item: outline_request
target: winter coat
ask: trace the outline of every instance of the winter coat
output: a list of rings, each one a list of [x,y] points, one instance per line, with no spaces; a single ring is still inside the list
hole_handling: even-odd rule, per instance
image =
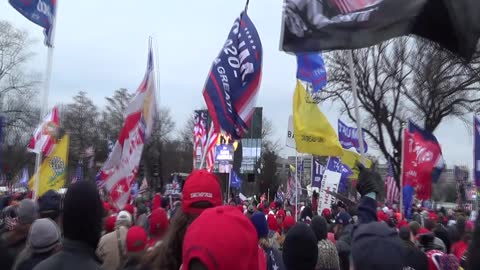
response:
[[[126,258],[126,247],[125,242],[126,236],[128,229],[121,225],[118,229],[103,236],[100,240],[97,248],[96,253],[98,257],[102,262],[102,269],[107,270],[117,270],[121,264],[125,262]],[[118,238],[121,240],[119,244]]]
[[[32,253],[28,252],[29,256],[20,262],[16,268],[16,270],[30,270],[34,269],[34,267],[51,256],[51,252],[43,253]]]
[[[95,255],[95,250],[90,246],[86,243],[78,241],[73,241],[66,238],[63,243],[63,250],[48,258],[38,264],[33,270],[100,270],[101,266]]]
[[[20,225],[16,225],[18,226],[12,231],[5,232],[2,236],[3,239],[5,243],[9,253],[15,258],[19,255],[24,248],[25,248],[28,234],[28,228],[26,227],[20,227]]]
[[[408,269],[417,270],[428,270],[428,260],[426,255],[415,246],[415,244],[409,241],[404,241],[405,251],[405,259],[406,267],[411,267]]]
[[[351,248],[353,226],[352,224],[348,224],[348,225],[344,227],[339,239],[337,239],[336,244],[335,243],[338,252],[341,270],[349,270],[350,268],[349,264]]]

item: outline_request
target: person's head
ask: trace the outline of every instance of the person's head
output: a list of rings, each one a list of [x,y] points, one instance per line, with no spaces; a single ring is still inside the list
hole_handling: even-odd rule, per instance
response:
[[[37,204],[33,201],[29,199],[25,199],[21,201],[20,202],[17,210],[18,224],[21,225],[26,225],[29,227],[38,217],[38,209]]]
[[[342,211],[343,212],[338,213],[335,219],[335,225],[333,229],[336,239],[342,234],[343,230],[344,227],[350,224],[351,224],[352,220],[351,216],[346,212]]]
[[[129,212],[128,213],[132,216],[130,217],[135,217],[135,208],[134,206],[130,204],[126,204],[123,209],[123,211]]]
[[[332,219],[332,214],[330,209],[328,208],[326,208],[322,210],[321,215],[323,217],[328,221],[328,220]]]
[[[149,218],[149,225],[150,233],[151,237],[155,238],[159,238],[163,237],[167,230],[169,224],[166,212],[161,208],[155,208],[157,209],[153,210]]]
[[[136,226],[132,226],[132,227],[128,229],[125,242],[126,244],[126,250],[128,255],[131,256],[138,256],[142,255],[145,250],[147,244],[147,240],[148,240],[147,234],[143,228],[144,227]]]
[[[373,222],[361,225],[354,231],[352,240],[351,251],[351,255],[353,262],[353,268],[357,270],[369,269],[370,270],[381,270],[385,269],[394,270],[402,270],[404,265],[403,256],[404,248],[396,231],[388,227],[385,223],[379,222]]]
[[[286,214],[284,210],[283,209],[279,209],[276,214],[276,217],[277,223],[280,227],[281,226],[285,218]]]
[[[410,230],[414,237],[416,237],[421,227],[421,225],[416,221],[411,221],[409,224],[409,226]]]
[[[128,228],[132,226],[132,217],[129,212],[128,212],[124,210],[119,212],[116,218],[115,227],[116,228],[123,227],[121,226]]]
[[[105,233],[107,233],[111,232],[115,230],[116,219],[116,215],[110,215],[105,219],[105,223],[104,227]]]
[[[311,228],[304,223],[298,223],[292,227],[287,234],[284,242],[282,258],[283,257],[284,264],[287,270],[314,270],[317,262],[318,254],[317,238]]]
[[[286,234],[287,234],[290,229],[295,225],[295,221],[293,217],[291,216],[286,216],[284,221],[283,224],[283,233]]]
[[[428,230],[432,232],[436,225],[436,222],[432,219],[428,219],[424,221],[424,227]]]
[[[61,233],[56,223],[48,218],[42,218],[36,220],[32,225],[30,229],[28,237],[27,244],[32,252],[36,254],[51,254],[61,249]]]
[[[414,238],[412,232],[411,234],[410,227],[408,226],[404,226],[399,229],[399,236],[402,240],[407,242],[411,242],[413,243]]]
[[[322,240],[327,239],[328,230],[327,227],[327,223],[324,217],[319,216],[315,216],[312,220],[310,226],[315,234],[317,241],[321,241]]]
[[[169,228],[163,239],[162,245],[156,247],[144,261],[145,265],[153,264],[155,268],[166,269],[178,269],[181,264],[182,249],[185,233],[189,225],[206,209],[218,206],[222,204],[221,189],[217,178],[215,174],[210,173],[205,170],[196,170],[189,175],[185,181],[182,193],[182,198],[181,207],[177,208],[170,222]]]
[[[267,217],[267,222],[269,230],[276,231],[278,230],[278,226],[277,221],[274,215],[272,214],[268,214]]]
[[[38,198],[39,216],[41,218],[49,218],[59,223],[59,219],[61,212],[61,198],[60,194],[53,190],[48,190],[48,191]]]
[[[268,233],[269,231],[267,221],[263,213],[259,212],[255,212],[250,219],[256,230],[257,238],[258,240],[265,239],[268,237]]]
[[[188,229],[184,239],[181,270],[204,269],[212,270],[219,269],[255,270],[259,269],[259,254],[258,243],[255,229],[251,222],[241,213],[236,208],[229,206],[221,206],[206,210],[194,221]]]
[[[64,202],[63,225],[63,229],[65,238],[75,241],[83,242],[87,244],[92,248],[96,248],[101,235],[102,230],[103,206],[95,183],[84,181],[74,183],[70,186],[65,196]]]

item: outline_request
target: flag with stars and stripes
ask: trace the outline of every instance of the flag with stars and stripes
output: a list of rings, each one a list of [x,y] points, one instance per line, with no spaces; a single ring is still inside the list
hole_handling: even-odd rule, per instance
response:
[[[386,197],[387,203],[392,204],[399,201],[400,192],[396,182],[394,178],[394,175],[393,166],[390,160],[388,162],[388,168],[385,182],[386,190]]]

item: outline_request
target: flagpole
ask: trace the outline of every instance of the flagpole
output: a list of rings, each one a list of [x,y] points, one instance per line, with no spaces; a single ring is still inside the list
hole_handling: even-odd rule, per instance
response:
[[[39,124],[42,124],[43,118],[46,113],[48,105],[48,100],[50,84],[52,72],[53,60],[53,50],[54,50],[53,46],[55,34],[55,30],[56,20],[54,20],[53,24],[52,35],[51,40],[52,38],[52,47],[48,47],[47,54],[47,59],[45,77],[43,91],[41,107],[39,120]],[[36,155],[35,168],[35,177],[34,181],[35,181],[34,189],[33,200],[36,200],[38,196],[37,197],[39,187],[40,175],[39,168],[40,170],[40,165],[42,161],[42,151],[40,148],[39,151]]]
[[[356,78],[354,73],[353,52],[353,50],[349,50],[348,55],[349,68],[353,98],[355,114],[356,121],[357,127],[357,136],[359,141],[359,145],[361,157],[361,162],[364,166],[366,165],[365,158],[365,153],[363,135],[363,131],[361,123],[361,119],[359,109],[358,100],[357,87],[357,83]]]
[[[405,133],[405,127],[403,123],[402,124],[402,129],[401,152],[401,159],[400,178],[400,185],[399,189],[400,193],[400,199],[399,197],[400,204],[399,206],[400,212],[404,218],[405,214],[403,210],[404,207],[403,202],[403,175],[404,161],[404,157]]]
[[[202,169],[205,161],[208,147],[210,143],[209,142],[210,139],[213,132],[213,122],[211,122],[211,125],[209,131],[207,135],[206,145],[204,149],[202,154],[201,161],[200,165],[198,169]]]
[[[298,171],[298,151],[296,151],[295,162],[295,220],[297,223],[298,219],[299,210],[298,207]]]

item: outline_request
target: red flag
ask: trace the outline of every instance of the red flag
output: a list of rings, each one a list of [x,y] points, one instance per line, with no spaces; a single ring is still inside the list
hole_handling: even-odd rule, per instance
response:
[[[56,142],[55,139],[58,131],[59,123],[58,108],[54,107],[50,113],[44,118],[42,122],[37,128],[27,147],[27,150],[33,152],[38,153],[42,152],[44,155],[48,156],[52,152]]]
[[[104,186],[109,193],[111,200],[118,209],[122,209],[129,199],[130,191],[136,177],[138,171],[138,167],[145,142],[151,133],[153,125],[153,119],[156,111],[155,94],[155,85],[153,55],[150,46],[148,57],[148,62],[146,74],[137,91],[135,96],[129,104],[126,110],[126,119],[114,147],[107,160],[97,175],[97,182],[100,186]]]
[[[431,198],[433,176],[437,169],[443,169],[443,159],[440,145],[434,135],[428,132],[423,130],[410,122],[408,129],[404,130],[403,166],[402,170],[403,180],[403,186],[410,185],[416,190],[416,195],[417,199],[426,200]]]

